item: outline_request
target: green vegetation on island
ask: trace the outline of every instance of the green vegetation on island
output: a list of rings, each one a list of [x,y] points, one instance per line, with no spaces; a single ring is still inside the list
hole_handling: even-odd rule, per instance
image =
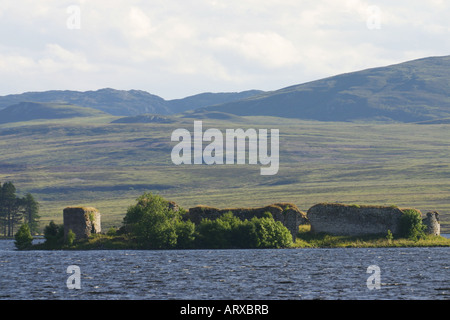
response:
[[[341,236],[311,232],[309,225],[301,225],[294,243],[287,228],[280,222],[273,219],[272,215],[268,211],[263,217],[244,220],[239,219],[230,212],[226,213],[214,220],[204,219],[197,225],[190,221],[182,218],[187,212],[181,208],[174,210],[169,201],[160,196],[149,193],[145,193],[137,199],[137,203],[129,208],[123,220],[123,225],[119,228],[109,228],[105,234],[94,234],[85,239],[75,240],[75,236],[70,229],[68,236],[64,237],[64,228],[52,222],[46,227],[44,232],[45,242],[27,247],[29,235],[25,229],[20,231],[16,236],[22,239],[16,239],[18,249],[40,249],[44,250],[55,249],[80,250],[95,249],[209,249],[298,248],[346,247],[408,247],[431,246],[450,246],[450,240],[440,236],[427,235],[419,211],[413,210],[406,211],[402,217],[401,226],[401,233],[394,238],[389,229],[385,235]]]
[[[123,226],[118,230],[111,228],[104,234],[95,234],[87,239],[75,241],[73,236],[64,238],[64,227],[56,225],[52,220],[45,229],[44,234],[45,242],[31,247],[37,249],[96,249],[100,248],[109,249],[216,249],[239,248],[283,248],[292,246],[292,238],[290,232],[279,222],[274,220],[269,212],[262,218],[255,218],[243,221],[236,217],[232,213],[228,213],[215,220],[205,219],[197,226],[190,221],[183,220],[184,209],[173,210],[169,207],[169,202],[160,196],[147,193],[137,199],[137,204],[129,208],[123,220]]]
[[[298,248],[371,248],[404,247],[450,247],[450,239],[446,238],[442,236],[428,235],[418,238],[409,238],[401,236],[394,238],[389,231],[384,235],[371,235],[355,236],[333,235],[322,233],[314,233],[310,232],[310,225],[304,225],[300,226],[297,238],[291,247]]]

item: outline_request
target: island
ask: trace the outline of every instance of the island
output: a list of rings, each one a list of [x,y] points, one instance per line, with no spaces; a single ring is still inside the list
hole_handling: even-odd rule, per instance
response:
[[[418,209],[393,206],[366,205],[333,203],[322,203],[314,205],[305,212],[292,203],[276,203],[262,207],[252,208],[227,208],[221,209],[201,205],[185,210],[172,201],[168,201],[161,196],[145,193],[137,199],[136,204],[129,207],[120,228],[111,228],[103,233],[101,227],[101,213],[93,207],[66,207],[63,212],[63,225],[58,226],[52,221],[44,230],[45,243],[33,244],[28,240],[20,240],[19,234],[25,239],[26,230],[19,230],[16,236],[17,248],[25,250],[48,250],[131,249],[235,249],[353,247],[385,247],[450,246],[450,240],[440,235],[439,212],[428,212],[425,216]]]

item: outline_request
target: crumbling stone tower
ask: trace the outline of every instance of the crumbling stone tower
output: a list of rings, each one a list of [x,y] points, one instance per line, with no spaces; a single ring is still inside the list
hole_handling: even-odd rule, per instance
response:
[[[427,216],[422,221],[425,226],[426,224],[427,229],[426,232],[427,234],[436,235],[440,235],[440,229],[439,216],[438,212],[429,212],[425,215]]]
[[[70,229],[75,233],[77,240],[89,237],[92,234],[101,233],[101,217],[100,213],[96,208],[90,207],[68,207],[63,210],[64,231],[64,235],[67,239],[67,235]]]

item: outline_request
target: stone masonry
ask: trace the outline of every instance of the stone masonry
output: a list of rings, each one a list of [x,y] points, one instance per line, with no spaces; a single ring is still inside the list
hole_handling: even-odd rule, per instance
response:
[[[255,217],[259,218],[263,216],[265,212],[270,212],[275,221],[280,221],[290,232],[294,241],[297,235],[300,225],[307,223],[306,214],[298,209],[294,204],[288,203],[276,203],[268,206],[256,208],[233,208],[221,209],[205,206],[198,206],[189,209],[188,213],[184,217],[184,219],[189,220],[196,224],[200,223],[203,218],[213,220],[228,212],[232,212],[234,215],[242,220],[249,220]]]
[[[67,235],[70,229],[75,233],[77,239],[81,239],[89,237],[92,234],[101,233],[101,217],[100,213],[96,208],[88,207],[68,207],[63,210],[64,231],[64,235],[67,239]]]
[[[354,205],[336,204],[325,204],[316,204],[308,210],[307,217],[311,225],[311,231],[317,233],[322,232],[337,235],[355,235],[378,234],[386,234],[389,229],[394,236],[400,232],[400,219],[403,213],[402,209],[394,207]],[[428,228],[427,233],[440,235],[439,223],[437,217],[437,213],[429,213],[423,222]]]
[[[423,224],[427,226],[427,228],[426,233],[433,235],[440,235],[440,229],[439,216],[438,212],[428,212],[425,218],[422,220]]]

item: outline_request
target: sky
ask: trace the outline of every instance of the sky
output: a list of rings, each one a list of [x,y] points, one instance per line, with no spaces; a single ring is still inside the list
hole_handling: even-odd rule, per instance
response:
[[[388,65],[425,57],[450,55],[450,1],[438,0],[381,1],[349,0],[150,0],[88,0],[1,0],[0,5],[0,95],[15,94],[29,91],[68,90],[84,91],[111,88],[122,90],[144,90],[168,100],[180,98],[204,92],[237,92],[254,89],[270,91],[347,72]]]

